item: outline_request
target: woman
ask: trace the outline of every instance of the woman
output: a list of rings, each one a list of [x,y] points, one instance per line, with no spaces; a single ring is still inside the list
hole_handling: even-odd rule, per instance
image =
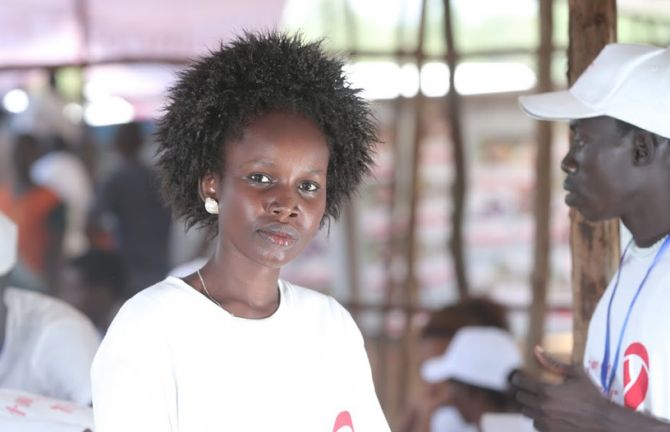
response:
[[[199,225],[218,235],[212,257],[201,269],[182,279],[171,277],[137,294],[125,304],[113,322],[96,357],[92,371],[96,432],[161,431],[389,431],[376,397],[361,334],[347,311],[332,298],[279,279],[279,269],[297,256],[327,219],[337,217],[342,204],[369,171],[376,134],[368,106],[344,79],[341,62],[324,54],[319,43],[306,43],[296,36],[248,33],[198,61],[180,75],[158,129],[163,195],[188,226]]]

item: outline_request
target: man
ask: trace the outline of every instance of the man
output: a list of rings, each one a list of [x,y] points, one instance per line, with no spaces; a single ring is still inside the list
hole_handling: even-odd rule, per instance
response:
[[[8,286],[8,273],[16,265],[18,229],[12,221],[0,211],[0,388],[20,390],[52,398],[65,400],[85,405],[91,404],[90,368],[98,343],[98,337],[92,324],[80,313],[65,303],[42,294]]]
[[[476,430],[491,431],[505,431],[512,430],[519,432],[532,429],[529,420],[518,414],[519,408],[512,398],[508,379],[511,373],[520,367],[522,362],[518,347],[510,333],[500,328],[472,326],[460,328],[445,352],[441,355],[428,360],[422,365],[421,376],[427,383],[446,386],[446,403],[455,407],[465,422],[476,427]],[[508,429],[509,424],[514,424],[514,429]]]
[[[48,188],[34,184],[30,174],[31,167],[41,154],[41,144],[36,136],[25,134],[13,137],[12,143],[13,173],[11,184],[4,187],[0,186],[0,209],[17,224],[19,233],[18,260],[12,276],[12,281],[24,288],[50,292],[55,289],[54,282],[61,262],[63,238],[65,230],[65,206],[56,193]]]
[[[139,291],[163,279],[169,271],[169,243],[172,219],[170,211],[160,198],[157,180],[152,168],[145,164],[140,157],[140,151],[144,143],[144,137],[139,123],[131,122],[119,126],[114,139],[115,146],[122,157],[122,166],[101,183],[89,220],[90,224],[89,232],[93,234],[102,229],[110,231],[113,235],[115,246],[120,255],[129,278],[124,297],[130,297]],[[105,221],[112,222],[105,226]]]
[[[536,349],[536,356],[542,365],[564,376],[561,384],[549,385],[516,373],[512,380],[518,391],[517,398],[540,431],[670,431],[670,361],[670,338],[667,313],[670,303],[670,255],[666,252],[670,244],[670,71],[670,50],[641,45],[609,44],[569,90],[523,97],[519,101],[526,112],[537,119],[571,120],[573,142],[561,165],[567,176],[563,186],[567,190],[566,203],[593,221],[619,217],[634,237],[623,253],[619,270],[603,295],[590,322],[583,366],[563,364],[545,355],[541,349]]]
[[[82,160],[72,149],[72,145],[59,135],[50,135],[44,139],[47,148],[45,153],[35,161],[30,168],[30,176],[35,184],[48,188],[55,192],[65,205],[65,231],[63,239],[63,254],[67,259],[84,253],[89,247],[85,232],[88,213],[93,201],[93,187],[90,177]]]
[[[508,330],[507,310],[504,306],[490,299],[483,297],[472,297],[453,303],[431,312],[425,325],[421,328],[419,347],[421,363],[430,358],[441,356],[447,349],[455,334],[462,328],[468,326],[479,326],[496,327],[501,329]],[[475,428],[464,421],[457,409],[447,403],[448,386],[442,381],[435,383],[422,380],[421,385],[421,391],[410,399],[409,408],[394,429],[400,432],[473,432]]]

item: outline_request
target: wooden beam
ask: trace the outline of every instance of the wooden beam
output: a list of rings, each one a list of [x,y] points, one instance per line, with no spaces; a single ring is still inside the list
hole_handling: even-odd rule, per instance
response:
[[[455,86],[455,74],[458,62],[458,57],[453,29],[454,25],[450,0],[444,0],[444,23],[447,51],[446,60],[450,72],[449,79],[449,91],[446,97],[448,121],[450,127],[455,173],[451,193],[453,205],[451,220],[451,236],[448,242],[448,247],[451,252],[456,280],[457,288],[460,298],[467,297],[469,290],[463,242],[463,221],[465,208],[467,173],[467,166],[463,139],[460,109],[461,105],[461,98]]]
[[[620,252],[619,239],[619,220],[613,220],[597,223],[588,222],[575,210],[571,209],[570,245],[572,254],[573,328],[574,337],[572,358],[576,362],[582,361],[589,320],[598,301],[617,267]],[[572,84],[588,66],[606,44],[616,41],[616,0],[569,0],[569,37],[568,60],[568,81]]]
[[[405,230],[400,231],[397,227],[404,227],[403,198],[398,197],[404,191],[403,178],[404,168],[408,158],[401,157],[402,144],[405,140],[402,132],[405,128],[408,106],[414,102],[407,98],[397,97],[391,103],[392,123],[386,143],[390,146],[390,152],[392,156],[393,172],[388,191],[389,200],[387,210],[389,233],[383,258],[385,273],[385,300],[381,310],[382,322],[386,323],[390,318],[390,314],[400,311],[404,314],[406,326],[403,335],[409,337],[411,318],[416,311],[413,306],[405,306],[403,302],[402,277],[396,269],[398,259],[404,259],[406,248],[406,239]],[[378,363],[378,376],[382,377],[376,385],[382,406],[398,407],[407,405],[411,389],[410,383],[401,393],[401,383],[398,379],[397,366],[410,364],[412,352],[407,350],[404,345],[399,347],[389,341],[378,345],[378,352],[381,359]],[[399,47],[404,37],[404,19],[407,2],[401,2],[401,12],[398,16],[395,28],[396,43]],[[390,424],[395,424],[394,416],[402,410],[395,409],[388,412]],[[400,361],[393,361],[402,357],[407,359]],[[388,336],[384,330],[384,337]],[[406,378],[411,381],[411,377]]]
[[[537,121],[537,149],[535,167],[535,191],[534,210],[535,226],[534,249],[534,267],[531,278],[532,302],[531,306],[526,349],[525,353],[526,363],[534,374],[539,372],[539,365],[533,361],[533,347],[542,344],[547,307],[546,302],[549,275],[550,239],[550,219],[552,174],[552,123],[545,121]],[[552,90],[551,70],[553,46],[552,38],[553,30],[553,0],[539,0],[539,20],[540,44],[538,52],[538,92],[546,92]]]
[[[403,304],[412,308],[418,304],[418,296],[419,284],[416,272],[416,268],[418,252],[418,206],[421,189],[419,168],[423,130],[422,124],[425,110],[425,99],[420,90],[414,100],[414,133],[412,142],[409,199],[409,212],[407,232],[406,258],[405,262],[407,266],[403,288]],[[397,407],[399,409],[406,405],[411,385],[410,355],[416,346],[416,333],[411,331],[412,315],[407,313],[402,339],[403,353],[400,359],[400,367],[398,373],[399,388],[400,392]],[[425,38],[425,27],[427,15],[428,0],[421,0],[420,20],[418,30],[418,39],[416,64],[418,69],[421,69]]]

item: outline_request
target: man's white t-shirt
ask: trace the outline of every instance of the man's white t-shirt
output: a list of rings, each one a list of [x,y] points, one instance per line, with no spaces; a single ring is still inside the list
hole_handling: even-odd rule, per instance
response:
[[[471,424],[467,424],[457,409],[452,406],[442,406],[437,408],[431,417],[430,422],[430,432],[477,432],[477,427]]]
[[[90,369],[99,341],[97,333],[92,323],[83,314],[64,302],[36,292],[6,287],[3,298],[8,310],[4,342],[0,350],[0,388],[23,390],[48,397],[76,402],[82,404],[91,404],[90,376]]]
[[[109,329],[95,358],[92,370],[94,416],[97,432],[139,431],[186,432],[231,431],[386,432],[389,428],[376,396],[362,336],[349,313],[331,297],[279,280],[280,304],[273,316],[256,320],[233,317],[180,279],[170,277],[137,294],[124,305]]]
[[[620,353],[615,377],[611,387],[609,398],[619,404],[644,413],[670,420],[670,249],[661,258],[650,274],[633,307],[622,339]],[[633,244],[629,247],[620,271],[620,279],[612,304],[610,319],[610,357],[608,365],[608,377],[613,364],[623,323],[634,296],[661,246],[660,242],[649,248],[639,248]],[[599,302],[590,322],[584,358],[584,366],[595,384],[602,390],[601,375],[606,336],[607,309],[616,281],[616,274]]]
[[[481,420],[480,419],[481,426],[480,428],[481,432],[536,432],[533,426],[533,422],[530,418],[518,413],[494,413],[493,412],[483,414]]]

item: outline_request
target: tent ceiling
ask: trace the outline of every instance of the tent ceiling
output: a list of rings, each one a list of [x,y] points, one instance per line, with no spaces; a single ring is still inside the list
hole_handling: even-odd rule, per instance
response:
[[[285,0],[150,0],[3,0],[0,4],[0,68],[44,66],[122,61],[161,60],[171,62],[181,62],[206,51],[232,35],[244,29],[264,29],[278,27]]]

